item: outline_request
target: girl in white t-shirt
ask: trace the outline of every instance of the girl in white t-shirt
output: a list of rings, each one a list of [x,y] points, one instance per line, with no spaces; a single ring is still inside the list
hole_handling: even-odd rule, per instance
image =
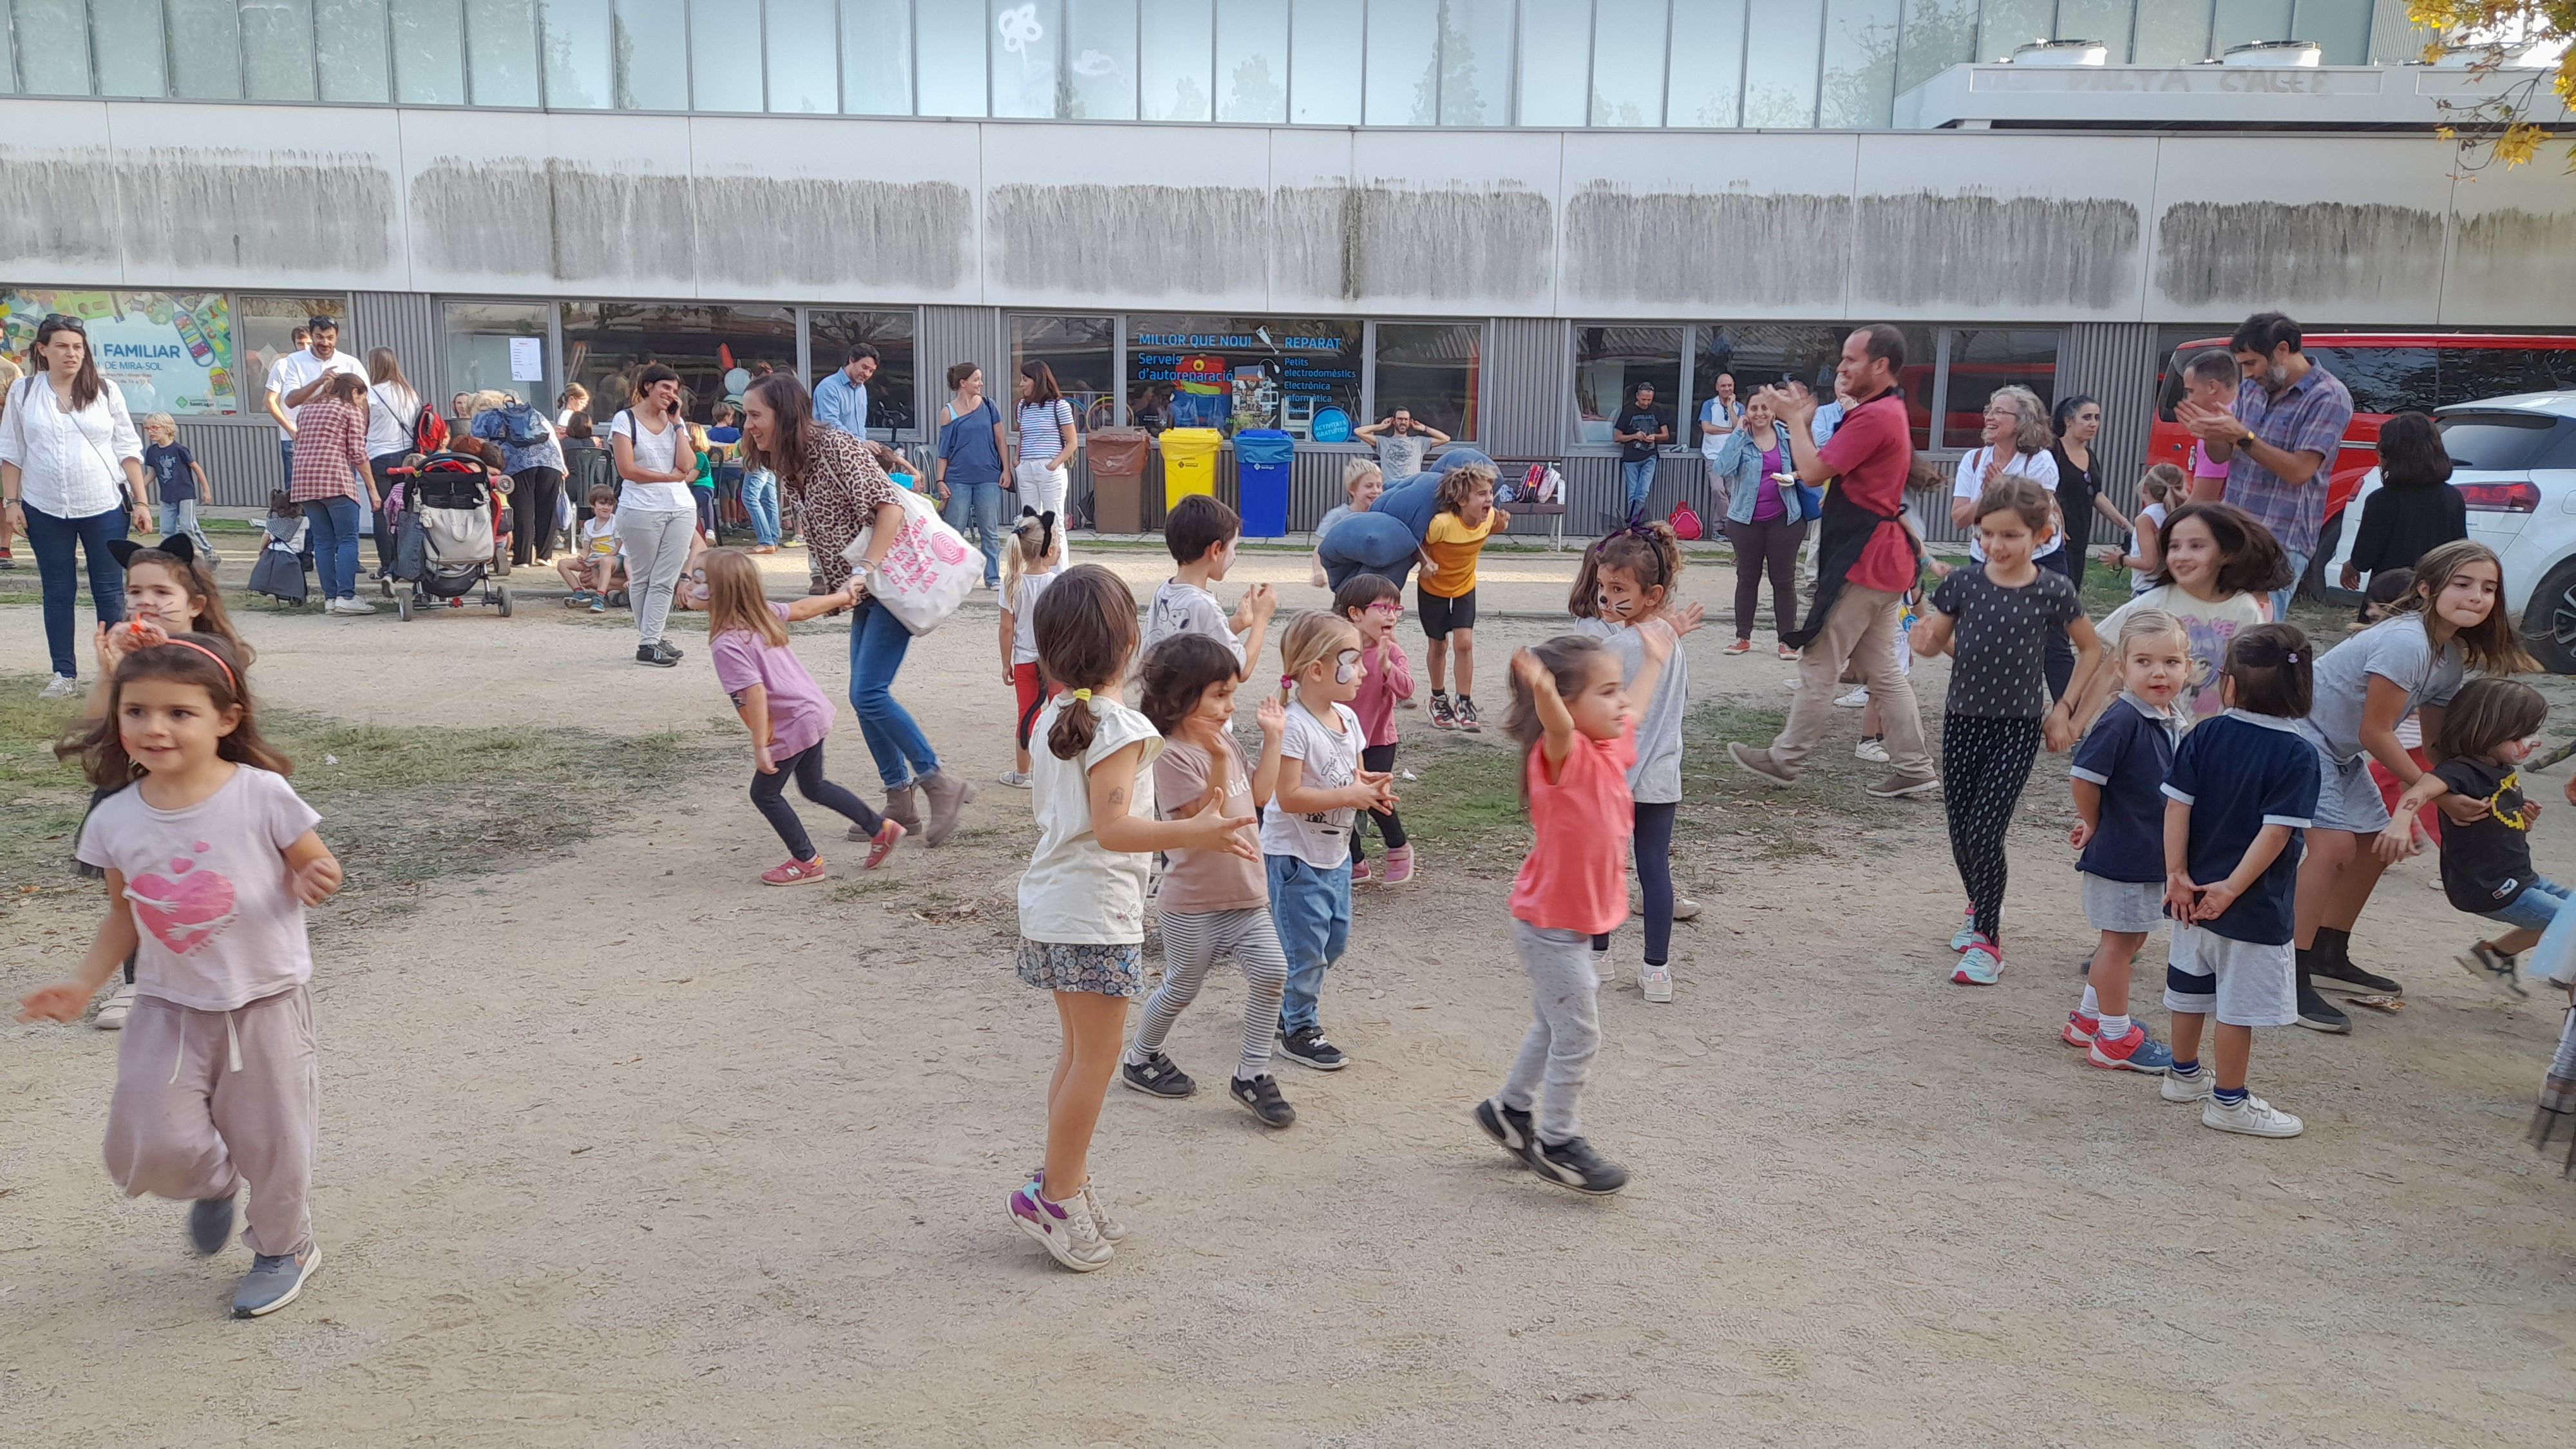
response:
[[[2151,578],[2161,567],[2161,530],[2172,509],[2187,501],[2189,481],[2180,468],[2171,464],[2157,464],[2146,469],[2139,483],[2140,508],[2132,522],[2132,545],[2126,550],[2114,545],[2103,550],[2102,561],[2110,567],[2129,569],[2132,574],[2131,592],[2133,597],[2156,587]]]
[[[303,911],[337,892],[342,869],[313,828],[320,820],[284,780],[292,766],[260,738],[242,681],[244,659],[221,635],[184,633],[135,649],[119,661],[108,707],[76,740],[91,783],[114,792],[96,805],[80,832],[78,859],[105,872],[109,909],[74,977],[22,997],[20,1020],[75,1021],[129,953],[136,959],[136,998],[122,1037],[103,1150],[111,1175],[128,1196],[148,1194],[191,1202],[187,1233],[199,1254],[212,1257],[230,1242],[241,1190],[251,1188],[245,1240],[256,1256],[232,1298],[234,1317],[258,1317],[291,1303],[319,1260],[307,1207],[316,1134],[315,1042],[307,987],[312,967]]]
[[[999,776],[999,782],[1013,788],[1030,788],[1031,757],[1028,746],[1039,705],[1056,692],[1041,680],[1033,627],[1035,602],[1058,577],[1064,553],[1064,539],[1055,513],[1024,508],[1005,546],[1004,573],[999,614],[999,642],[1005,683],[1014,688],[1017,707],[1014,717],[1015,768]]]
[[[2194,666],[2192,679],[2176,702],[2190,723],[2211,717],[2222,710],[2218,681],[2234,636],[2270,619],[2269,590],[2290,576],[2288,562],[2274,538],[2239,509],[2223,504],[2196,503],[2179,506],[2164,523],[2148,591],[2134,596],[2102,622],[2098,632],[2114,639],[2134,612],[2154,609],[2173,615],[2184,625]],[[2078,721],[2091,721],[2106,707],[2119,685],[2117,669],[2105,665],[2076,693]]]
[[[1361,768],[1365,734],[1350,702],[1365,675],[1362,637],[1349,620],[1326,610],[1301,613],[1282,636],[1282,701],[1286,709],[1274,806],[1265,813],[1260,834],[1272,914],[1290,969],[1281,1015],[1282,1052],[1314,1070],[1339,1070],[1348,1060],[1323,1034],[1317,1017],[1323,976],[1345,950],[1351,918],[1350,836],[1358,809],[1391,810],[1397,801],[1389,773]]]
[[[1053,993],[1063,1036],[1049,1091],[1046,1160],[1006,1201],[1013,1223],[1068,1268],[1085,1273],[1107,1265],[1126,1230],[1108,1216],[1090,1181],[1087,1155],[1108,1086],[1122,1051],[1128,999],[1141,993],[1146,888],[1153,852],[1208,851],[1255,857],[1250,818],[1208,811],[1180,820],[1157,820],[1152,762],[1163,742],[1150,721],[1118,700],[1138,643],[1137,604],[1126,584],[1105,568],[1090,564],[1067,571],[1047,589],[1032,612],[1035,643],[1045,675],[1065,689],[1038,716],[1031,787],[1039,838],[1017,891],[1021,936],[1015,970],[1022,981]]]

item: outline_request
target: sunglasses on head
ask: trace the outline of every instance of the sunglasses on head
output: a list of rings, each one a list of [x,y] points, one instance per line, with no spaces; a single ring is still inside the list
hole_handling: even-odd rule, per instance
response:
[[[69,331],[85,336],[86,332],[85,323],[80,319],[69,314],[53,313],[45,317],[39,327],[39,331]]]

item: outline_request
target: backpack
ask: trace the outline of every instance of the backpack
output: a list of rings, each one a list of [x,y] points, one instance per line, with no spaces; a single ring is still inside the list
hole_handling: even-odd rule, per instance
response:
[[[1684,541],[1696,541],[1703,537],[1701,521],[1693,510],[1685,503],[1677,503],[1669,516],[1668,521],[1677,539]]]
[[[540,446],[548,440],[549,435],[543,416],[523,400],[505,404],[500,410],[503,436],[502,440],[510,446],[524,449]]]
[[[444,451],[449,438],[449,431],[445,419],[432,407],[423,402],[409,429],[412,452],[426,454]]]
[[[1563,476],[1552,464],[1533,463],[1527,470],[1518,493],[1519,501],[1544,504],[1555,503],[1561,500],[1564,484]]]

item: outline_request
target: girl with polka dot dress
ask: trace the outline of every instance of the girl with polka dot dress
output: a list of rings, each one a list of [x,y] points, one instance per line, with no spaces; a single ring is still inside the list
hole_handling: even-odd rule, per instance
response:
[[[2067,749],[2075,735],[2069,698],[2045,703],[2045,662],[2050,639],[2063,635],[2078,651],[2075,680],[2090,674],[2101,648],[2072,583],[2062,573],[2037,567],[2033,553],[2052,536],[2053,506],[2048,491],[2026,480],[2006,479],[1992,487],[1974,504],[1972,518],[1985,560],[1947,576],[1933,594],[1931,615],[1912,631],[1911,645],[1921,657],[1954,656],[1945,709],[1942,749],[1943,787],[1954,860],[1968,894],[1965,918],[1950,947],[1962,954],[1953,981],[1989,986],[2001,978],[2000,914],[2007,876],[2005,834],[2042,742],[2054,751]]]

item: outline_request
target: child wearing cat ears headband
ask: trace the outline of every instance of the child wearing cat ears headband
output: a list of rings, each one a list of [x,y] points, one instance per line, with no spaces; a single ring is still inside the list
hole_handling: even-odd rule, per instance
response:
[[[1004,682],[1014,688],[1017,702],[1014,769],[999,775],[999,784],[1020,789],[1030,788],[1029,734],[1040,709],[1062,686],[1042,679],[1033,624],[1036,601],[1058,576],[1064,558],[1064,539],[1054,511],[1042,512],[1024,507],[1005,550],[999,629]]]

